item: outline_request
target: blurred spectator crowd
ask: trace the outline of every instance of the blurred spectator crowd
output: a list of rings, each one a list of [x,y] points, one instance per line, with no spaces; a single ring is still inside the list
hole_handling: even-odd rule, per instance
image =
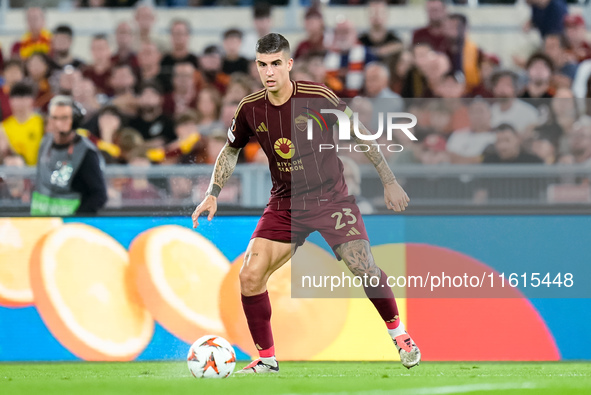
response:
[[[570,13],[564,0],[527,0],[533,11],[523,30],[537,29],[540,37],[539,49],[526,56],[514,56],[512,64],[502,65],[499,57],[471,41],[469,20],[462,13],[450,13],[442,0],[426,0],[427,26],[417,28],[406,43],[387,22],[390,3],[384,0],[368,0],[369,31],[358,31],[353,20],[339,19],[332,30],[325,26],[322,7],[311,6],[304,15],[305,39],[291,43],[295,61],[291,79],[324,83],[341,97],[351,99],[351,106],[365,124],[374,126],[378,111],[407,111],[417,116],[418,124],[413,130],[418,142],[400,141],[405,150],[395,153],[384,151],[389,163],[460,164],[497,163],[591,163],[591,110],[584,99],[591,96],[591,49],[583,17]],[[68,25],[46,26],[43,9],[33,7],[26,10],[27,33],[1,56],[2,84],[0,91],[0,166],[35,166],[40,140],[53,126],[46,121],[47,103],[56,94],[71,94],[87,111],[82,130],[78,130],[96,144],[108,164],[139,165],[213,163],[226,140],[226,132],[241,98],[262,88],[254,60],[255,40],[273,30],[270,4],[258,2],[253,8],[254,31],[226,30],[218,43],[212,43],[200,53],[190,52],[191,21],[180,19],[171,21],[168,37],[157,36],[153,28],[157,15],[150,5],[136,5],[133,20],[120,22],[113,33],[95,35],[91,41],[92,60],[87,64],[70,51],[75,34]],[[157,185],[137,179],[132,189],[118,184],[114,190],[121,195],[147,194],[156,198],[162,192]],[[241,163],[266,163],[266,158],[254,140],[241,152]],[[190,195],[192,186],[178,179],[173,188],[179,197]],[[87,1],[88,5],[104,5],[102,1]],[[355,162],[363,163],[362,155],[356,153]]]

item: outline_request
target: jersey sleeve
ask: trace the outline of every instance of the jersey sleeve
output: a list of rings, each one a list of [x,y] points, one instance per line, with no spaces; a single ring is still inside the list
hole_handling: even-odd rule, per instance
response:
[[[227,133],[227,141],[228,145],[234,148],[244,148],[250,139],[253,134],[249,125],[247,121],[243,104],[241,102],[235,114]]]
[[[326,108],[330,108],[338,110],[346,114],[348,118],[352,118],[351,117],[353,113],[347,103],[346,103],[331,90],[327,86],[321,85],[327,90],[333,94],[324,100],[327,106]],[[335,115],[327,114],[326,119],[328,126],[331,127],[338,123],[338,119]]]

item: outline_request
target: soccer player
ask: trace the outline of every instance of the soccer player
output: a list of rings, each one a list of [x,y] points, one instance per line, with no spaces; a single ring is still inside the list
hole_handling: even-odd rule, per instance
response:
[[[193,226],[198,227],[198,217],[206,211],[210,221],[217,211],[217,197],[235,168],[239,152],[254,134],[268,158],[273,184],[270,200],[250,240],[240,274],[242,301],[250,332],[260,357],[238,373],[275,373],[280,370],[275,355],[270,319],[271,307],[266,285],[270,275],[288,261],[295,250],[314,231],[319,231],[331,247],[338,259],[342,259],[354,275],[379,277],[378,287],[366,287],[365,292],[381,316],[399,352],[402,364],[409,369],[420,362],[420,351],[401,323],[393,292],[387,284],[387,276],[374,262],[365,227],[354,197],[348,195],[343,173],[343,166],[334,150],[318,150],[319,144],[335,142],[331,133],[315,131],[310,142],[301,127],[302,114],[292,112],[293,99],[326,104],[351,115],[351,110],[331,91],[322,84],[290,80],[289,73],[293,65],[288,41],[281,34],[271,33],[258,40],[256,47],[256,63],[264,89],[245,97],[239,104],[228,132],[228,140],[217,158],[208,190],[205,197],[192,214]],[[384,186],[384,197],[388,208],[400,213],[408,206],[409,198],[397,181],[380,151],[374,146],[365,154],[374,165]],[[370,134],[364,126],[359,124],[360,133]],[[358,143],[365,143],[352,132],[352,137]],[[337,120],[326,116],[333,125]]]

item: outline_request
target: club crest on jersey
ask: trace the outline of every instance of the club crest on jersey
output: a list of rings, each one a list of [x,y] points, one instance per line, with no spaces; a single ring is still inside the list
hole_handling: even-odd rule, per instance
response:
[[[274,150],[281,158],[285,159],[289,159],[293,157],[295,153],[295,147],[291,140],[284,138],[279,138],[274,144]]]
[[[309,111],[305,113],[296,118],[295,121],[296,126],[300,131],[304,131],[307,127],[308,117],[312,118],[316,123],[320,129],[320,131],[328,130],[328,126],[325,119],[319,112],[312,109],[308,107],[301,107],[304,109]]]
[[[294,123],[297,129],[303,132],[304,131],[306,130],[307,124],[307,119],[308,119],[304,114],[300,114],[299,116],[294,119]]]

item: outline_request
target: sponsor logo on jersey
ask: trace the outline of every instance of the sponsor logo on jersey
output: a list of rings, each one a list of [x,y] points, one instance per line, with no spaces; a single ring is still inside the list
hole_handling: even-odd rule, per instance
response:
[[[256,132],[267,132],[269,131],[267,127],[264,122],[261,122],[258,127],[257,126]]]
[[[284,138],[279,138],[274,144],[274,150],[281,158],[285,159],[289,159],[293,157],[295,153],[295,147],[291,140]]]
[[[346,236],[351,236],[360,235],[360,233],[355,227],[351,227],[351,229],[349,231]]]
[[[279,171],[284,172],[289,172],[289,173],[301,170],[304,170],[302,159],[296,159],[298,160],[290,161],[277,161],[277,166]]]

